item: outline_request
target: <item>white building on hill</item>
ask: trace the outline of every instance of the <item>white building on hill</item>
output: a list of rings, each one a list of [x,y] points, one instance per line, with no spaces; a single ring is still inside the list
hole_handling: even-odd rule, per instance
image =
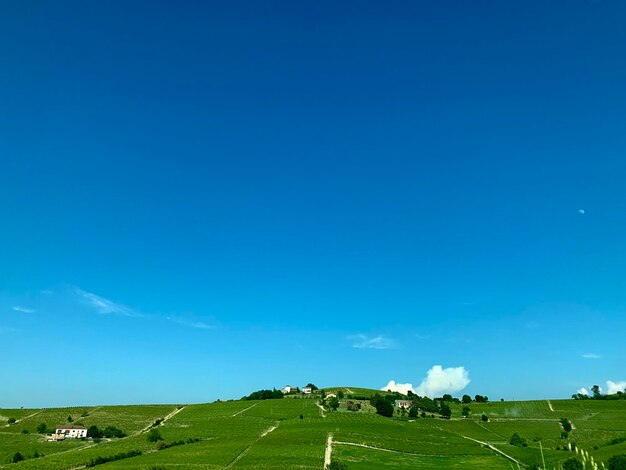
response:
[[[66,438],[83,438],[87,437],[87,428],[82,426],[74,425],[69,425],[67,426],[60,426],[56,428],[56,435],[62,435]]]
[[[412,405],[412,401],[408,400],[395,400],[395,407],[398,408],[403,408],[407,409],[411,407]]]

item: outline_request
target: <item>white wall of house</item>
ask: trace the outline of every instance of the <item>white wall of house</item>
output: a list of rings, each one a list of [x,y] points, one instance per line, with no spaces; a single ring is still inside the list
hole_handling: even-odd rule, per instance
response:
[[[80,438],[87,437],[87,428],[76,428],[72,427],[64,428],[61,427],[56,429],[56,434],[63,434],[69,438]]]

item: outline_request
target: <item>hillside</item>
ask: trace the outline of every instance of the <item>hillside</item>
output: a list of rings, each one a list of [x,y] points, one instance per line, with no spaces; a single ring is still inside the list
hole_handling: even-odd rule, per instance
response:
[[[33,410],[0,410],[0,469],[48,469],[53,470],[82,468],[91,462],[101,469],[193,469],[299,468],[322,469],[329,458],[342,462],[351,470],[372,469],[383,467],[413,469],[504,469],[542,466],[541,448],[548,469],[557,468],[568,459],[584,453],[586,461],[605,462],[613,455],[626,454],[626,442],[620,442],[626,435],[626,401],[565,400],[479,403],[470,403],[470,417],[462,418],[463,405],[451,404],[451,420],[428,416],[411,419],[396,410],[392,419],[377,415],[369,402],[351,399],[350,395],[372,395],[372,390],[344,387],[325,390],[329,393],[343,391],[344,397],[337,412],[321,408],[315,396],[296,396],[264,401],[235,401],[191,405],[113,406]],[[44,435],[36,433],[43,422],[49,429],[61,424],[68,424],[68,416],[72,425],[116,427],[128,436],[120,438],[104,438],[100,441],[67,439],[61,442],[46,442]],[[567,418],[574,428],[564,438],[561,418]],[[526,444],[517,446],[508,443],[515,432]],[[353,412],[347,410],[348,401],[362,404],[361,410]],[[16,464],[10,462],[18,451],[26,459]],[[158,433],[162,439],[150,442],[147,436]],[[120,460],[105,462],[113,456],[126,457]],[[566,450],[575,443],[579,452]],[[17,420],[14,424],[7,424],[10,418]]]

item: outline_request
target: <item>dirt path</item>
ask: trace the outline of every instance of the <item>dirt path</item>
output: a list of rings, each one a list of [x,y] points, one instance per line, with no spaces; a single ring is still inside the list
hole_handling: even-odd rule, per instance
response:
[[[488,443],[471,438],[466,436],[461,436],[464,438],[472,441],[482,445],[488,448],[498,454],[506,458],[515,463],[519,466],[525,466],[520,462],[511,456],[498,449],[492,445]]]
[[[333,441],[333,445],[341,445],[352,446],[370,449],[386,452],[401,454],[407,455],[424,456],[430,456],[433,454],[420,454],[411,452],[407,452],[396,450],[378,447],[360,443],[356,443],[340,441]]]
[[[173,417],[185,408],[185,406],[180,406],[182,407],[178,408],[166,415],[160,423],[159,426],[163,426],[165,422]],[[152,428],[154,423],[152,423],[142,429],[138,432],[132,435],[134,435],[141,434],[146,432]]]
[[[552,405],[550,401],[551,400],[547,400],[548,406],[551,412],[552,412],[556,411],[554,410]]]
[[[323,406],[318,403],[315,404],[319,407],[321,416],[324,418],[326,417],[325,412],[326,411]]]
[[[248,407],[233,414],[232,417],[233,417],[237,416],[254,407],[259,404],[258,403],[258,402]]]
[[[254,442],[249,445],[242,451],[228,464],[224,468],[224,470],[230,469],[234,465],[243,457],[247,454],[254,444],[255,445],[261,439],[266,436],[277,428],[279,423],[276,424],[276,425],[269,428],[264,431]]]
[[[16,420],[13,424],[6,424],[5,427],[9,427],[18,423],[24,420],[28,419],[37,415],[42,412],[41,411],[41,410],[32,414]]]
[[[324,461],[324,467],[322,468],[326,469],[329,466],[331,462],[332,452],[333,438],[333,434],[329,432],[327,439]]]

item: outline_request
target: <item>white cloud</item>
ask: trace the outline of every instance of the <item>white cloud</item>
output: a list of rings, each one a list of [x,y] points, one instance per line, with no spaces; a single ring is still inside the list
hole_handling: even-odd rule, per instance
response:
[[[623,392],[626,390],[626,381],[621,381],[616,383],[609,380],[608,379],[606,383],[607,385],[607,394],[614,394],[620,391]]]
[[[18,305],[11,308],[15,311],[28,314],[35,313],[36,310],[31,308],[23,307]]]
[[[452,393],[457,392],[465,388],[470,382],[468,371],[463,367],[447,368],[443,369],[441,365],[434,365],[428,372],[426,377],[415,390],[415,393],[421,396],[436,397],[446,393]]]
[[[193,328],[202,329],[212,329],[215,327],[209,324],[199,321],[195,321],[176,316],[169,316],[164,318],[168,319],[167,320],[186,326]]]
[[[594,353],[586,353],[582,354],[582,357],[586,359],[600,359],[601,357],[601,355]]]
[[[396,392],[396,391],[406,395],[408,391],[409,391],[413,392],[413,388],[412,384],[409,383],[405,384],[401,384],[397,383],[393,380],[391,380],[387,385],[387,386],[381,388],[380,390],[385,391],[391,390],[392,392]]]
[[[577,212],[579,213],[577,214],[584,215],[586,211],[584,209],[580,209]]]
[[[578,394],[589,396],[589,392],[584,386],[577,391],[577,395]]]
[[[395,345],[394,341],[381,335],[373,337],[363,334],[356,334],[348,337],[348,339],[352,341],[352,347],[359,349],[392,349]]]
[[[404,384],[396,383],[393,379],[387,385],[380,390],[388,390],[397,391],[405,394],[410,390],[419,396],[438,397],[446,393],[454,393],[463,390],[470,382],[469,373],[464,367],[444,368],[440,365],[435,365],[428,371],[426,376],[417,388],[413,388],[412,384],[408,383]]]
[[[143,315],[129,307],[115,302],[90,292],[85,291],[77,287],[74,287],[74,292],[84,302],[101,314],[112,314],[133,317],[141,317]]]

